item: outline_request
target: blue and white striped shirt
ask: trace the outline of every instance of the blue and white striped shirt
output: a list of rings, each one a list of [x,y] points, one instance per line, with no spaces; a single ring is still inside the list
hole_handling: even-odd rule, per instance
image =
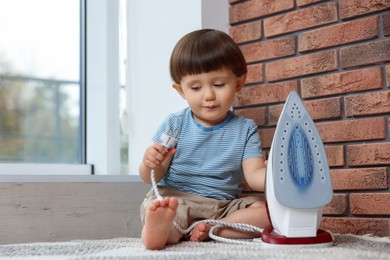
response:
[[[260,140],[255,121],[236,115],[231,110],[225,120],[220,124],[210,127],[204,127],[194,120],[192,116],[192,112],[189,107],[183,110],[169,115],[161,125],[152,139],[156,142],[160,142],[161,134],[169,130],[169,134],[179,133],[177,137],[178,142],[177,146],[177,150],[173,157],[168,170],[164,178],[160,181],[159,185],[167,185],[173,188],[186,192],[220,200],[230,200],[236,198],[241,194],[241,190],[240,186],[243,180],[242,161],[249,158],[258,157],[262,156]]]

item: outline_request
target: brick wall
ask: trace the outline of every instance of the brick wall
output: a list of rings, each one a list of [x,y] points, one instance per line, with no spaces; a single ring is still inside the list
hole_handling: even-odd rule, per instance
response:
[[[244,1],[230,0],[230,35],[239,43],[248,63],[248,76],[247,83],[235,101],[235,109],[237,113],[254,119],[259,126],[262,143],[265,151],[269,150],[276,124],[286,97],[291,90],[296,90],[301,96],[318,129],[325,146],[331,171],[334,194],[333,200],[324,209],[322,227],[336,233],[373,234],[380,236],[390,236],[390,191],[389,187],[390,143],[390,0],[250,0]]]

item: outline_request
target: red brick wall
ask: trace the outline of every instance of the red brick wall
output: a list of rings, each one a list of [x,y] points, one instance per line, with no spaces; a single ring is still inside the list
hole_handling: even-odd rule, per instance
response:
[[[331,203],[325,207],[322,227],[336,233],[373,234],[380,236],[390,236],[390,191],[389,187],[390,143],[390,0],[250,0],[244,1],[230,0],[230,34],[240,46],[247,60],[249,69],[247,83],[235,101],[235,109],[237,113],[254,119],[259,126],[262,143],[265,151],[269,150],[276,124],[286,97],[291,90],[296,90],[301,96],[318,129],[325,146],[331,170],[332,181],[335,194]]]

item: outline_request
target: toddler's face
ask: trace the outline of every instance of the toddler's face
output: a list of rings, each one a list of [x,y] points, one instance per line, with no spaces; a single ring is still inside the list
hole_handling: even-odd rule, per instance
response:
[[[202,125],[207,127],[216,125],[222,122],[226,118],[227,114],[233,103],[235,95],[241,88],[243,86],[245,79],[245,75],[241,77],[237,77],[234,73],[226,69],[220,69],[220,70],[194,75],[188,75],[182,78],[180,84],[174,84],[173,86],[188,103],[193,112],[195,120]]]

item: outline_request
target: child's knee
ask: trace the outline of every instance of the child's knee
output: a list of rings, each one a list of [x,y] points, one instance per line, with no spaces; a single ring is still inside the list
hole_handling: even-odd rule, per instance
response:
[[[250,207],[253,212],[253,216],[257,219],[259,224],[258,225],[262,227],[268,226],[270,224],[269,221],[268,214],[266,206],[266,203],[263,201],[258,201],[250,205]]]
[[[258,209],[263,208],[265,209],[266,206],[264,201],[257,201],[248,206],[248,208],[260,208]]]

